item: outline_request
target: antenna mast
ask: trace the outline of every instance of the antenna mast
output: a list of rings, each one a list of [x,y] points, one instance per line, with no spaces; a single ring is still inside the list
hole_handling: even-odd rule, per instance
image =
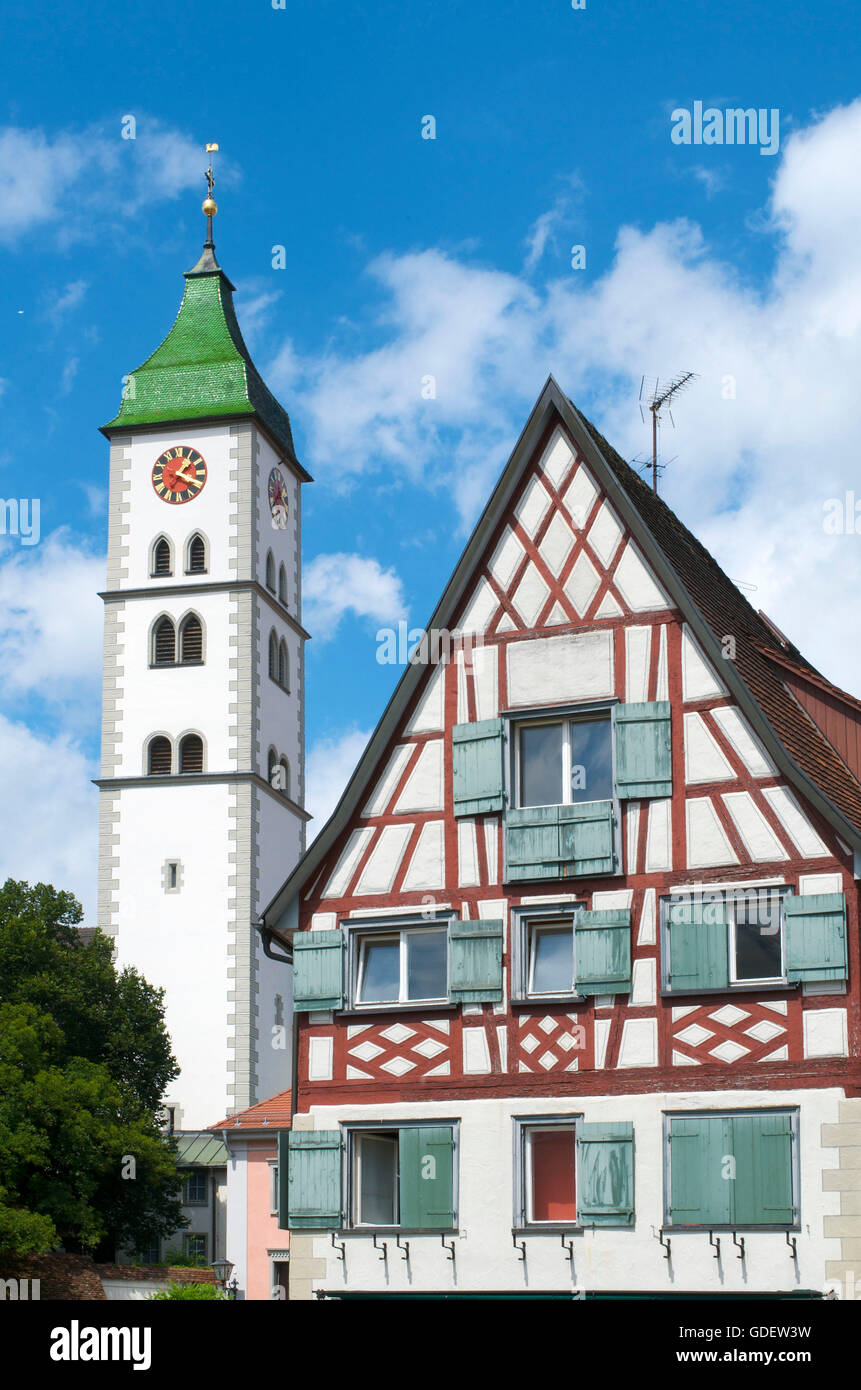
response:
[[[670,403],[674,397],[697,378],[695,373],[689,371],[678,374],[667,382],[656,378],[649,378],[651,384],[647,391],[647,377],[642,378],[639,398],[641,415],[644,420],[644,398],[648,401],[647,408],[652,416],[652,488],[657,493],[658,487],[658,427],[662,409]],[[674,424],[671,409],[667,410],[670,420]]]

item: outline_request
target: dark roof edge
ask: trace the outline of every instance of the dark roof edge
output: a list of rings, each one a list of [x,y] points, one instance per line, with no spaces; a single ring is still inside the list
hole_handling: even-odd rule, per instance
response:
[[[709,660],[719,672],[778,767],[853,849],[861,853],[861,831],[848,821],[830,799],[795,763],[733,663],[724,661],[717,638],[593,438],[585,420],[550,375],[457,564],[427,628],[445,628],[471,577],[476,563],[520,479],[523,466],[532,453],[554,410],[608,497],[629,528],[659,580],[675,602]],[[365,789],[365,781],[379,761],[426,668],[418,665],[408,667],[395,689],[336,808],[312,844],[263,913],[263,921],[271,928],[294,896],[314,874],[356,808]]]

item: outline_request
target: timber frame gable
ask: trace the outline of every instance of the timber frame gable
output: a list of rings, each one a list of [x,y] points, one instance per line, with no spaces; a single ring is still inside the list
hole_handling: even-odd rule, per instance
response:
[[[550,376],[425,630],[454,631],[492,537],[499,533],[527,469],[559,427],[586,466],[668,598],[667,607],[679,609],[693,643],[721,679],[775,767],[853,854],[856,873],[861,865],[861,784],[780,679],[779,666],[762,648],[775,648],[775,628],[755,611],[697,539],[579,412]],[[419,705],[438,670],[419,663],[406,668],[334,812],[262,916],[263,936],[288,948],[298,921],[299,894],[316,880],[348,825],[355,819],[391,751],[390,746],[409,712]],[[789,642],[784,655],[821,682],[822,678]],[[724,638],[734,638],[736,658],[724,657]]]

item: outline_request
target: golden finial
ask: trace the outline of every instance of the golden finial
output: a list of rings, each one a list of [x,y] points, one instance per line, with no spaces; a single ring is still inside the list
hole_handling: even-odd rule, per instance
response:
[[[205,175],[208,187],[208,194],[202,205],[202,210],[208,219],[208,240],[212,240],[212,226],[211,219],[217,212],[217,205],[212,195],[215,180],[213,173],[211,158],[210,163]],[[219,145],[215,143],[208,143],[205,148],[207,153],[211,155],[219,150]]]

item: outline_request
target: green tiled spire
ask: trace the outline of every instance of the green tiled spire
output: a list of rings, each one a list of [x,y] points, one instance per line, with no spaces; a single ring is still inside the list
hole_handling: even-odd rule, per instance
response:
[[[282,447],[295,459],[289,416],[270,393],[255,368],[239,328],[233,304],[233,286],[219,266],[209,240],[199,261],[185,276],[187,286],[172,330],[152,355],[129,376],[118,414],[103,428],[105,432],[148,425],[234,416],[257,416]]]

